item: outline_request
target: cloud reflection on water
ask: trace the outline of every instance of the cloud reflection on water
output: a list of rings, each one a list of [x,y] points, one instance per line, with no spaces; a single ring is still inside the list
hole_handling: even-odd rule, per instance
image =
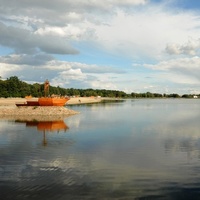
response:
[[[81,113],[82,114],[65,119],[64,122],[71,128],[67,130],[67,135],[62,131],[48,135],[48,145],[44,148],[41,144],[41,132],[35,128],[20,123],[4,122],[8,127],[4,128],[4,132],[0,131],[0,135],[1,141],[7,138],[8,143],[0,144],[0,159],[5,164],[1,166],[1,171],[0,176],[4,187],[9,191],[14,189],[17,195],[27,194],[36,196],[41,199],[47,197],[47,193],[51,194],[50,199],[65,197],[70,197],[74,199],[86,198],[105,198],[110,199],[127,197],[128,200],[134,197],[153,197],[158,198],[184,194],[186,187],[188,194],[191,194],[190,190],[200,189],[199,179],[200,165],[199,159],[200,147],[200,128],[199,121],[200,117],[199,108],[200,104],[180,104],[155,101],[149,101],[147,110],[145,101],[135,102],[127,102],[121,106],[119,104],[106,107],[98,105],[99,109],[90,109],[90,107],[80,107]],[[15,183],[15,187],[10,183]],[[191,193],[195,195],[195,190]],[[9,141],[11,137],[15,138]]]

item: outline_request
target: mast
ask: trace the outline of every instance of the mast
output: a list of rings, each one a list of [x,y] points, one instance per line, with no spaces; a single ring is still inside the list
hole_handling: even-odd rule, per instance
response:
[[[44,83],[44,95],[46,98],[49,94],[49,88],[50,84],[47,78],[46,81]]]

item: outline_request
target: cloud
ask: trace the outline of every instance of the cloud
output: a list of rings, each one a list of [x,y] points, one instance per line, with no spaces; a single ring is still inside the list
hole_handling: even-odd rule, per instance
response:
[[[68,0],[51,1],[50,3],[45,0],[41,2],[35,1],[24,2],[24,0],[20,0],[16,3],[9,0],[4,4],[1,14],[4,18],[4,22],[9,28],[11,25],[13,33],[17,32],[15,26],[22,28],[17,30],[23,37],[25,41],[20,38],[16,38],[13,42],[9,37],[8,40],[15,44],[14,48],[19,45],[18,52],[36,51],[38,47],[40,51],[56,54],[75,54],[79,52],[69,45],[69,42],[86,40],[92,42],[96,45],[101,46],[105,49],[119,55],[131,57],[139,60],[141,56],[150,59],[163,59],[165,48],[168,53],[175,51],[180,48],[168,45],[177,42],[182,43],[187,40],[188,35],[196,39],[197,35],[194,29],[198,29],[199,23],[197,19],[198,16],[194,13],[174,13],[164,4],[156,5],[144,0],[132,0],[120,1],[116,0],[90,1],[84,1],[78,0],[74,1]],[[184,52],[193,53],[191,48],[187,50],[185,45]],[[128,8],[133,8],[130,10],[123,10],[124,6]],[[5,22],[5,18],[11,20],[10,22]],[[137,5],[143,5],[138,10]],[[8,42],[7,46],[13,47]],[[28,46],[31,48],[26,48]]]
[[[133,91],[143,91],[147,89],[159,91],[165,90],[162,88],[172,89],[176,88],[178,93],[182,87],[192,90],[197,90],[199,86],[199,77],[198,60],[200,43],[199,34],[200,30],[199,13],[185,10],[183,11],[176,7],[172,7],[170,1],[162,1],[136,0],[104,0],[100,1],[92,0],[56,0],[48,1],[30,0],[6,1],[0,0],[1,5],[0,10],[0,43],[1,55],[0,59],[1,69],[1,75],[4,79],[11,75],[17,75],[27,81],[43,81],[47,78],[56,84],[80,88],[85,87],[112,87],[120,90]],[[130,63],[146,63],[138,65],[137,70],[128,70],[132,67]],[[109,77],[116,77],[114,80]]]
[[[58,85],[62,87],[65,87],[67,85],[71,85],[71,83],[72,83],[76,83],[75,85],[73,84],[73,88],[74,86],[75,88],[78,81],[79,84],[85,82],[83,81],[87,80],[87,75],[83,73],[82,72],[80,69],[68,69],[70,70],[63,71],[58,74],[58,76],[54,77],[51,82],[52,82],[53,85]]]
[[[12,64],[14,65],[9,65],[4,63],[0,63],[0,76],[3,78],[8,77],[8,75],[13,73],[13,71],[21,71],[22,67],[18,65]]]
[[[1,16],[3,16],[10,19],[15,18],[15,24],[17,20],[20,24],[23,21],[18,18],[20,17],[22,20],[24,16],[26,16],[26,19],[29,19],[28,23],[31,24],[37,20],[37,26],[42,25],[59,26],[63,27],[64,24],[67,24],[79,22],[86,20],[91,20],[98,21],[106,16],[107,17],[116,12],[114,11],[121,7],[126,8],[134,7],[139,5],[143,5],[147,4],[148,0],[127,0],[123,1],[115,0],[104,0],[100,1],[92,0],[84,0],[86,1],[78,0],[53,0],[50,2],[47,0],[40,1],[36,0],[29,0],[28,2],[23,0],[18,0],[17,2],[10,0],[5,1],[1,0],[0,1],[1,6],[0,10]]]
[[[69,24],[66,26],[61,27],[51,26],[40,27],[36,32],[35,30],[35,34],[39,35],[42,37],[50,37],[48,36],[55,37],[59,37],[64,39],[67,38],[75,41],[86,40],[96,39],[95,30],[87,26],[87,23],[80,23],[75,25],[73,24]]]
[[[177,55],[183,54],[186,55],[190,55],[188,56],[192,55],[193,56],[199,54],[200,46],[200,39],[195,40],[190,39],[186,44],[178,45],[180,44],[167,44],[166,48],[166,52],[169,54],[174,55],[172,54]]]
[[[104,74],[110,73],[117,74],[121,74],[126,73],[125,70],[121,69],[119,69],[109,66],[99,66],[94,64],[92,65],[85,64],[83,63],[71,62],[69,63],[72,67],[72,68],[76,69],[81,68],[82,71],[86,73]]]
[[[153,65],[148,64],[144,64],[144,67],[150,68],[154,70],[163,71],[168,73],[169,75],[166,77],[164,77],[162,78],[170,80],[176,83],[189,84],[195,84],[198,86],[200,83],[200,57],[195,56],[197,57],[187,58],[181,58],[164,61],[161,62],[157,64]]]
[[[71,69],[75,69],[73,70],[80,69],[83,73],[94,74],[122,74],[126,73],[126,70],[118,69],[114,67],[110,66],[104,66],[93,64],[89,64],[77,62],[60,61],[58,60],[51,60],[41,67],[51,70],[57,70],[61,71]]]
[[[54,57],[48,54],[38,54],[34,55],[20,54],[13,54],[9,55],[0,57],[0,63],[14,64],[23,65],[37,66],[46,64],[48,62],[54,59]]]
[[[39,14],[40,10],[48,12],[54,10],[56,10],[62,13],[69,11],[79,11],[83,10],[86,12],[92,8],[96,10],[105,10],[108,6],[108,8],[113,7],[117,7],[122,5],[125,6],[129,6],[144,5],[148,3],[148,0],[123,0],[125,1],[117,0],[104,0],[100,1],[92,0],[84,0],[86,1],[78,0],[73,0],[75,1],[67,0],[53,0],[50,2],[47,0],[40,1],[38,0],[29,0],[28,2],[24,0],[18,0],[18,2],[12,1],[13,0],[8,0],[5,2],[2,0],[0,0],[0,2],[2,5],[1,9],[4,14],[10,14],[11,11],[19,12],[22,10],[26,10],[25,14],[28,15],[28,13],[31,13],[38,9],[41,9],[35,14]]]
[[[107,66],[90,65],[82,63],[74,62],[69,62],[51,61],[44,66],[44,68],[54,71],[59,73],[51,80],[51,81],[53,85],[58,85],[64,87],[69,87],[73,86],[75,88],[99,88],[114,89],[118,88],[116,86],[109,77],[110,74],[114,74],[118,75],[123,74],[126,72],[123,70],[119,70],[115,68]]]
[[[52,85],[58,85],[62,87],[72,88],[70,87],[76,88],[80,88],[85,89],[89,88],[104,89],[114,89],[117,87],[113,84],[111,84],[111,82],[107,77],[107,75],[102,75],[98,76],[95,74],[91,74],[83,73],[81,69],[68,69],[70,70],[63,71],[61,72],[51,80]],[[80,86],[81,84],[81,88]]]
[[[67,43],[64,39],[51,36],[42,36],[29,31],[24,29],[8,26],[7,26],[2,23],[0,23],[0,36],[1,40],[0,41],[0,45],[12,48],[14,49],[16,53],[29,53],[31,54],[36,53],[39,51],[47,53],[58,54],[76,54],[79,52],[76,50]]]
[[[108,75],[113,74],[119,75],[121,74],[125,74],[125,70],[117,69],[113,67],[109,66],[105,66],[91,65],[83,63],[62,61],[56,60],[52,56],[47,54],[29,55],[24,54],[24,55],[13,54],[13,55],[4,56],[0,57],[1,72],[0,75],[3,78],[11,76],[17,76],[24,81],[32,83],[33,81],[38,82],[42,82],[48,78],[52,85],[56,86],[65,87],[88,88],[99,86],[96,88],[101,88],[105,87],[110,89],[116,88],[117,87],[109,83],[113,82],[108,77]],[[108,88],[112,86],[113,88]]]

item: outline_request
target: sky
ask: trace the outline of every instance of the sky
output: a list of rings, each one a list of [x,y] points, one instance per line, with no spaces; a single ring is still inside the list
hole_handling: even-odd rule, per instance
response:
[[[96,89],[119,90],[127,93],[138,92],[136,93],[150,92],[155,93],[200,94],[200,1],[194,0],[96,0],[19,0],[15,1],[11,0],[0,0],[0,77],[4,80],[12,76],[16,76],[21,80],[30,83],[43,83],[47,78],[52,86],[58,86],[66,88],[77,88],[82,89],[91,88]]]

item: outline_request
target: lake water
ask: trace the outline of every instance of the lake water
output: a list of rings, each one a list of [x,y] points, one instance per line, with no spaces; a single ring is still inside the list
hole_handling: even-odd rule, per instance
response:
[[[45,122],[0,119],[0,199],[5,200],[22,200],[26,199],[31,200],[71,200],[99,199],[106,200],[115,199],[119,200],[134,199],[200,199],[200,100],[190,99],[165,99],[161,100],[143,99],[84,105],[69,106],[69,108],[81,113],[61,120]]]

